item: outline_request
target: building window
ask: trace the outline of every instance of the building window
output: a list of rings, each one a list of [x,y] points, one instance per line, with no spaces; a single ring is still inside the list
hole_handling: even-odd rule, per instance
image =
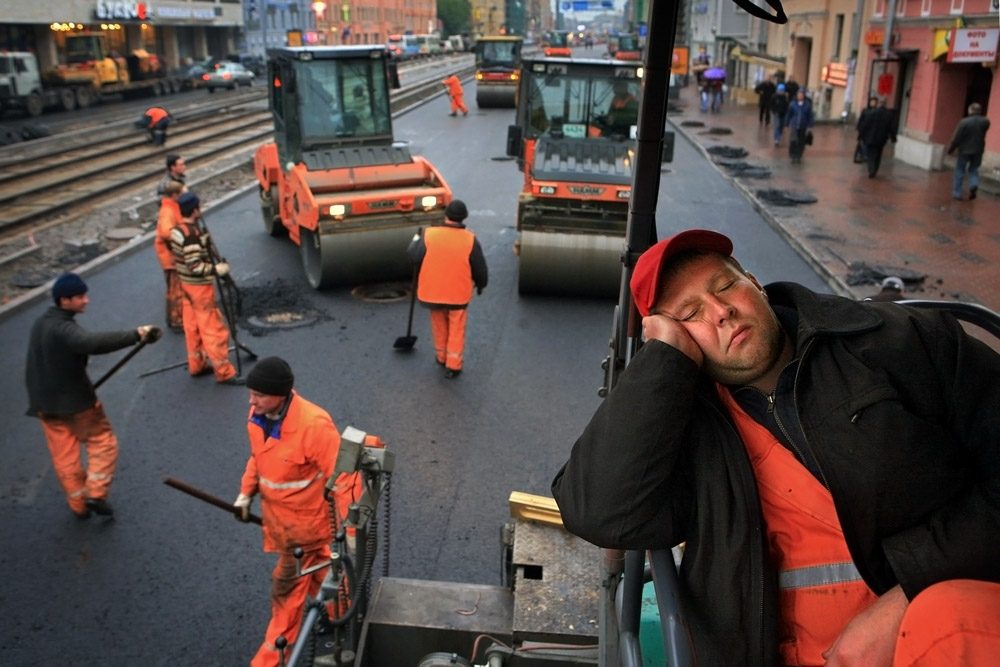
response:
[[[950,14],[962,14],[964,11],[964,0],[952,0],[951,5]]]
[[[929,16],[931,13],[932,0],[921,0],[921,16]]]
[[[886,4],[886,0],[875,0],[874,14],[872,14],[876,17],[883,17],[885,14]]]
[[[841,52],[841,45],[843,38],[843,36],[845,17],[844,13],[835,15],[833,42],[834,50],[832,56],[832,60],[839,60]]]
[[[896,17],[905,17],[907,0],[897,0],[896,13]]]

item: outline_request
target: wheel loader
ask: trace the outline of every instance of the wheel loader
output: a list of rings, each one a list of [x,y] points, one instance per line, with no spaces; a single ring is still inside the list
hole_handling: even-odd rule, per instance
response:
[[[412,266],[405,250],[418,228],[440,223],[453,194],[440,172],[425,158],[412,155],[406,145],[393,141],[386,48],[380,46],[288,47],[268,50],[269,105],[274,118],[275,141],[261,146],[253,157],[265,228],[272,237],[286,235],[300,248],[302,264],[310,286],[319,289],[401,279],[412,275]]]

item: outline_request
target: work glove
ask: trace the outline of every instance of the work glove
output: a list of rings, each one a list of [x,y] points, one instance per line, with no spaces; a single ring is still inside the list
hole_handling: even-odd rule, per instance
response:
[[[207,247],[210,245],[211,241],[210,233],[206,231],[200,234],[200,242],[203,247]]]
[[[215,270],[216,274],[220,277],[224,277],[229,274],[230,270],[230,265],[226,262],[220,262],[215,265]]]
[[[250,507],[253,497],[240,493],[233,504],[236,509],[236,518],[243,522],[249,522],[250,511]]]

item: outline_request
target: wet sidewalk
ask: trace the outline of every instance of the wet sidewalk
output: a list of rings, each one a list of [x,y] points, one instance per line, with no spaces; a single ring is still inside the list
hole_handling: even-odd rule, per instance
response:
[[[930,172],[893,160],[893,143],[887,144],[877,177],[868,179],[866,166],[852,161],[857,136],[853,125],[819,124],[813,129],[815,143],[807,148],[800,165],[790,163],[787,130],[778,146],[774,145],[772,128],[759,125],[757,105],[725,105],[719,114],[700,113],[693,85],[681,90],[680,112],[668,116],[675,130],[688,136],[745,192],[768,221],[842,293],[860,298],[877,293],[880,276],[897,275],[905,280],[907,297],[973,301],[1000,312],[1000,199],[981,190],[976,201],[951,199],[951,171]],[[762,191],[775,189],[816,199],[816,203],[782,206],[764,201]],[[749,153],[743,158],[716,156],[707,151],[713,147],[743,148]],[[690,126],[691,121],[703,121],[704,127]],[[753,177],[769,171],[770,178]],[[720,161],[743,164],[724,166]]]

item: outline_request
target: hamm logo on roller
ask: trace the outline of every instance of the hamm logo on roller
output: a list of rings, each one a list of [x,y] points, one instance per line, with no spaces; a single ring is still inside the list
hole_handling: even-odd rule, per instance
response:
[[[385,209],[392,208],[396,207],[398,203],[397,200],[383,200],[369,203],[369,209]]]
[[[569,186],[570,193],[584,195],[599,195],[604,192],[605,188],[590,186]]]

